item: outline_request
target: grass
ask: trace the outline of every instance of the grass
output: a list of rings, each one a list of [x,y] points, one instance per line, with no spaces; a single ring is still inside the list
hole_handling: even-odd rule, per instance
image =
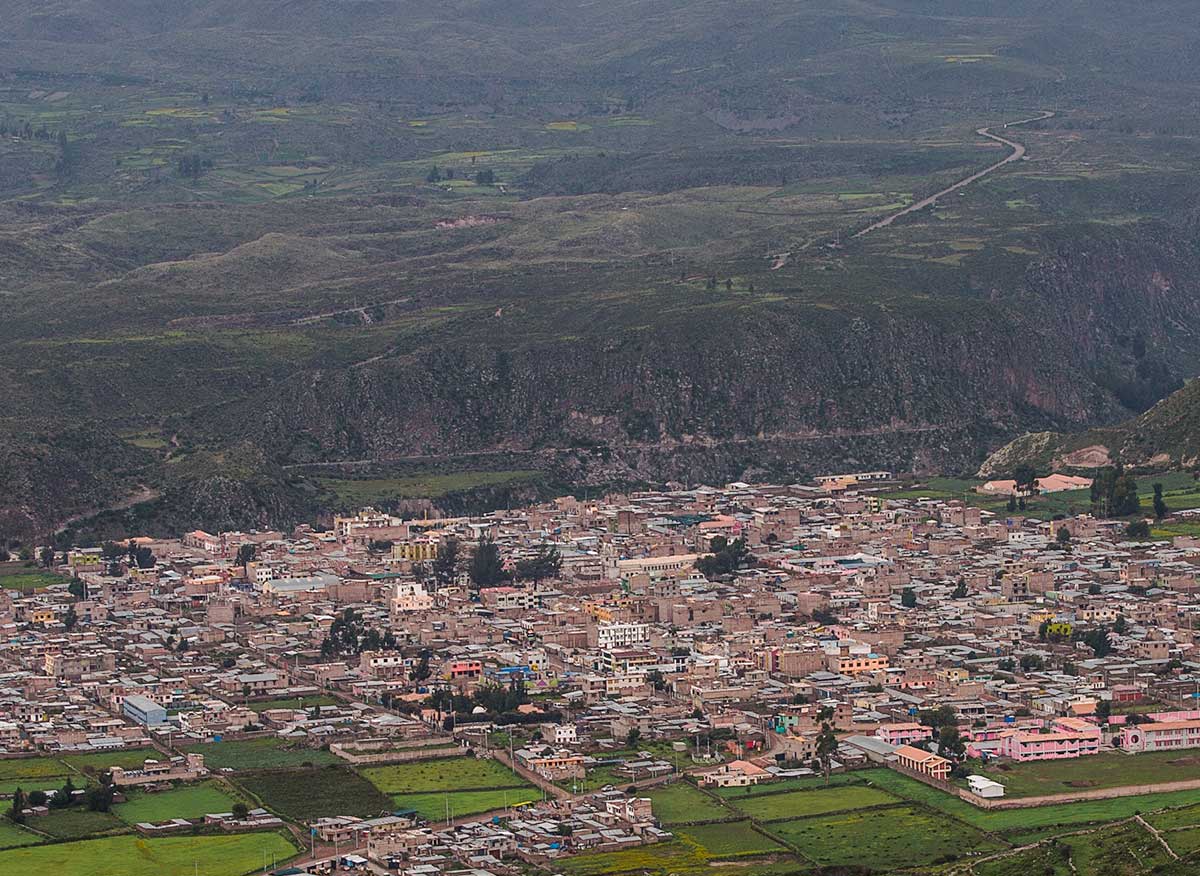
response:
[[[517,788],[465,791],[406,793],[392,795],[393,808],[398,811],[412,809],[428,820],[433,821],[443,820],[448,813],[450,818],[454,818],[498,810],[541,799],[542,791],[531,786]]]
[[[677,824],[719,819],[730,817],[734,813],[706,793],[686,782],[676,782],[669,785],[655,787],[644,794],[651,799],[655,816],[664,824]]]
[[[142,822],[159,822],[173,818],[196,819],[210,813],[229,812],[237,801],[221,783],[210,781],[199,784],[179,786],[171,790],[157,793],[132,792],[127,802],[115,806],[113,812],[125,822],[131,824]]]
[[[48,587],[52,585],[65,583],[66,579],[53,573],[41,570],[34,566],[28,566],[22,562],[0,563],[0,588],[25,592],[30,592]]]
[[[306,710],[320,706],[336,705],[338,701],[332,697],[320,695],[316,696],[289,698],[250,703],[248,708],[259,713],[273,709],[302,709]]]
[[[227,768],[236,771],[331,765],[341,762],[336,756],[325,750],[290,746],[284,740],[270,737],[257,739],[195,745],[185,748],[190,753],[204,754],[206,766],[214,770]]]
[[[141,769],[146,759],[163,760],[167,757],[152,747],[139,749],[127,749],[85,754],[65,755],[61,759],[65,764],[81,773],[93,776],[100,774],[115,766],[127,769]]]
[[[48,790],[62,786],[67,776],[74,775],[74,771],[59,760],[39,757],[8,760],[0,760],[0,794],[10,794],[18,787],[26,791],[33,790]]]
[[[37,835],[13,823],[3,817],[0,821],[0,849],[36,844],[42,841]]]
[[[0,876],[27,876],[34,873],[52,873],[56,876],[190,876],[197,872],[207,876],[241,876],[262,867],[264,858],[270,862],[272,854],[279,863],[296,854],[296,845],[279,833],[269,832],[215,836],[171,837],[149,839],[128,835],[13,849],[0,853]]]
[[[773,839],[756,830],[749,821],[694,826],[680,829],[673,832],[685,842],[695,843],[706,855],[716,858],[740,857],[773,853],[783,851],[784,847]]]
[[[1028,830],[1054,826],[1109,822],[1154,810],[1200,803],[1200,791],[1184,791],[1018,809],[989,811],[981,810],[958,798],[889,770],[867,770],[861,774],[874,784],[898,796],[930,807],[978,828],[996,832]]]
[[[852,812],[772,824],[771,831],[815,863],[827,867],[864,867],[874,869],[892,869],[923,865],[975,851],[997,850],[1004,847],[980,831],[962,823],[914,806]]]
[[[733,787],[712,789],[714,793],[733,802],[748,797],[777,794],[793,790],[807,790],[837,787],[844,785],[862,784],[864,780],[858,772],[847,772],[830,775],[828,782],[821,776],[791,778],[738,788]]]
[[[497,761],[469,757],[424,760],[381,766],[360,768],[359,772],[382,792],[393,794],[419,792],[481,790],[504,788],[519,788],[528,785],[523,779]]]
[[[288,819],[304,822],[322,816],[349,815],[361,817],[373,817],[393,809],[392,801],[368,781],[348,768],[334,766],[312,769],[254,773],[238,776],[238,784],[261,802],[263,806]]]
[[[993,766],[982,768],[983,774],[1005,785],[1007,797],[1020,797],[1067,793],[1076,790],[1150,784],[1200,778],[1200,758],[1176,751],[1131,755],[1115,752],[1075,759],[1026,762],[1002,770]]]
[[[730,800],[730,804],[758,821],[770,821],[815,815],[846,810],[852,810],[897,803],[899,799],[891,794],[873,787],[852,785],[828,789],[801,791],[747,798],[743,800]]]
[[[128,831],[128,825],[114,814],[107,812],[96,812],[80,807],[73,807],[68,809],[53,810],[47,815],[29,820],[29,826],[56,839],[65,840],[80,839],[98,834]]]
[[[555,870],[569,876],[615,876],[619,874],[636,874],[640,876],[700,876],[717,872],[710,862],[720,859],[699,842],[688,837],[669,842],[611,852],[592,852],[555,861]],[[728,857],[738,859],[736,871],[740,876],[780,876],[810,869],[792,855],[782,854],[760,861],[739,859],[748,852],[733,851]],[[733,840],[730,849],[757,847],[761,841],[744,833],[749,828],[739,828],[735,825],[739,839]],[[714,845],[722,845],[721,839],[713,838]]]

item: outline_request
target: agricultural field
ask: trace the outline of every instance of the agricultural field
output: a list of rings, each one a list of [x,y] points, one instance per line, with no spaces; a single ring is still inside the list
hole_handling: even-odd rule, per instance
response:
[[[977,829],[916,806],[902,806],[771,823],[770,831],[818,865],[829,867],[861,867],[883,870],[906,866],[919,866],[977,851],[999,850],[1005,847]]]
[[[97,775],[114,766],[126,769],[141,769],[146,759],[164,760],[168,757],[152,747],[139,749],[121,749],[108,752],[101,752],[82,754],[68,754],[61,757],[63,763],[81,773],[91,776]]]
[[[1200,758],[1187,752],[1156,752],[1134,755],[1117,752],[1105,752],[1098,755],[1075,759],[1009,764],[1005,769],[992,765],[980,768],[979,772],[1003,784],[1009,797],[1020,797],[1068,793],[1075,790],[1149,784],[1200,778]]]
[[[795,790],[815,790],[846,785],[864,784],[865,780],[856,772],[832,773],[828,780],[821,776],[791,778],[742,787],[715,788],[711,791],[720,797],[733,801],[749,797],[770,795]]]
[[[680,781],[668,785],[658,786],[648,790],[644,795],[651,799],[655,816],[664,824],[689,823],[733,817],[734,813],[705,792],[686,782]]]
[[[1157,810],[1200,803],[1200,791],[1183,791],[1019,809],[989,811],[981,810],[958,798],[890,770],[871,769],[859,773],[872,784],[898,796],[939,811],[975,827],[1009,836],[1024,836],[1043,829],[1109,822]]]
[[[392,795],[393,809],[397,811],[413,810],[428,820],[436,822],[447,817],[454,818],[494,811],[542,799],[542,790],[527,785],[519,788],[461,791],[403,793]]]
[[[384,793],[398,794],[415,792],[477,790],[521,787],[527,784],[521,777],[495,760],[469,757],[424,760],[390,765],[362,767],[359,772]]]
[[[248,707],[252,710],[259,713],[273,709],[301,709],[306,710],[320,706],[335,705],[338,701],[332,697],[321,695],[316,696],[279,699],[249,703]]]
[[[754,829],[749,821],[692,826],[673,831],[682,841],[695,844],[709,857],[721,859],[752,856],[777,853],[785,850],[781,844]]]
[[[42,841],[42,838],[6,819],[0,818],[0,849],[36,844]]]
[[[851,785],[826,789],[799,791],[730,800],[730,804],[758,822],[770,822],[848,810],[856,810],[899,803],[901,799],[874,787]]]
[[[229,812],[237,801],[250,802],[239,795],[235,796],[227,786],[217,781],[209,781],[197,784],[181,785],[168,791],[153,793],[130,791],[129,800],[112,808],[115,815],[128,824],[164,821],[173,818],[195,819],[210,813]]]
[[[185,747],[187,752],[204,754],[206,767],[213,770],[226,769],[237,771],[332,765],[343,762],[326,750],[295,746],[273,736],[255,739],[193,745]]]
[[[306,821],[320,816],[337,815],[351,815],[365,818],[374,817],[395,808],[390,797],[382,793],[368,781],[348,768],[335,766],[311,769],[244,773],[238,776],[237,783],[265,807],[286,818],[296,821]]]
[[[555,869],[567,876],[614,876],[618,874],[637,874],[641,876],[703,876],[714,872],[713,862],[720,862],[723,858],[711,854],[697,842],[682,838],[670,842],[613,852],[589,853],[556,861]],[[810,870],[808,863],[790,854],[776,854],[759,861],[736,854],[730,856],[736,863],[736,872],[742,876],[781,876]],[[743,845],[749,847],[761,843],[744,832],[749,829],[735,825],[735,847]]]
[[[60,760],[42,757],[0,760],[0,794],[10,794],[18,787],[26,791],[33,790],[48,790],[63,786],[68,776],[78,777],[77,773]]]
[[[111,812],[97,812],[76,806],[60,810],[52,810],[46,815],[31,819],[27,822],[27,827],[59,840],[73,840],[103,834],[128,832],[129,828],[127,824]]]
[[[57,584],[66,584],[68,579],[48,571],[41,570],[35,565],[27,565],[20,562],[0,563],[0,588],[11,590],[31,591],[51,586]]]
[[[263,867],[263,860],[284,862],[296,854],[297,847],[280,833],[270,832],[215,836],[173,837],[146,839],[133,835],[127,835],[12,849],[0,853],[0,876],[27,876],[34,873],[52,873],[56,876],[190,876],[198,872],[208,876],[240,876]]]

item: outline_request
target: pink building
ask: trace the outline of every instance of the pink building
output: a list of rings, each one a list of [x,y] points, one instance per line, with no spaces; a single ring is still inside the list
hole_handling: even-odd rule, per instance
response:
[[[1200,720],[1176,720],[1133,725],[1128,723],[1122,728],[1121,743],[1123,749],[1130,752],[1147,752],[1200,747]]]
[[[1031,732],[1015,731],[1001,739],[999,754],[1019,762],[1037,760],[1073,758],[1100,753],[1101,732],[1098,727],[1082,719],[1070,718],[1059,718],[1054,721],[1050,732]]]
[[[889,744],[896,746],[905,745],[915,742],[932,738],[932,729],[918,723],[889,723],[880,725],[877,729],[875,735]]]

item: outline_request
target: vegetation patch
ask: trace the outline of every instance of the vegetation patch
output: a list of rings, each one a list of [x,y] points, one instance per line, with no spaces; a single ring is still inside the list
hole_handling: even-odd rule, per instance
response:
[[[689,783],[682,781],[648,790],[644,795],[651,799],[655,816],[664,824],[691,823],[732,817],[734,813],[707,794]]]
[[[288,819],[304,822],[321,816],[348,815],[366,818],[378,816],[393,809],[392,801],[368,781],[348,768],[333,766],[313,769],[264,772],[244,774],[238,777],[238,784],[261,801],[263,806]]]
[[[884,870],[923,865],[962,856],[971,852],[998,849],[1005,847],[978,830],[955,820],[911,806],[877,809],[772,824],[771,831],[807,858],[822,866],[861,867]]]
[[[206,765],[211,769],[229,769],[237,771],[333,765],[340,763],[338,758],[326,750],[295,746],[275,737],[194,745],[186,748],[189,753],[199,753],[204,755]]]
[[[730,800],[731,805],[758,821],[772,821],[900,803],[900,798],[877,788],[851,785],[842,787],[818,790],[808,790]]]
[[[210,781],[199,784],[179,786],[168,791],[153,793],[132,790],[127,801],[114,807],[113,812],[126,823],[159,822],[174,818],[197,819],[211,813],[229,812],[239,799],[230,794],[219,782]]]
[[[0,876],[26,876],[39,873],[52,873],[58,876],[189,876],[197,872],[210,876],[240,876],[263,867],[263,860],[282,862],[294,856],[298,848],[278,832],[227,835],[211,835],[146,839],[132,835],[127,835],[14,849],[0,853]]]

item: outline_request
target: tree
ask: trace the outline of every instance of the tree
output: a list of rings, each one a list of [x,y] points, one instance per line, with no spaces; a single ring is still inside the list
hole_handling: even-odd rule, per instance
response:
[[[237,564],[244,568],[256,558],[257,546],[252,543],[245,543],[239,546],[236,559]]]
[[[641,737],[640,729],[633,727],[627,733],[625,742],[627,748],[632,748],[637,745]]]
[[[86,597],[86,583],[81,579],[75,576],[68,586],[68,592],[77,599],[82,599]]]
[[[55,552],[53,548],[48,546],[41,549],[39,555],[42,566],[46,568],[54,566]]]
[[[69,807],[74,801],[74,797],[75,787],[71,778],[68,777],[63,787],[56,791],[56,792],[49,802],[50,807],[54,809],[63,809]]]
[[[556,546],[552,545],[548,546],[542,545],[534,557],[518,561],[515,570],[515,579],[532,581],[536,583],[544,578],[554,578],[560,573],[562,562],[561,557]]]
[[[1071,534],[1068,528],[1064,525],[1059,528],[1056,535],[1056,539],[1059,545],[1063,545],[1064,546],[1069,545],[1071,538]]]
[[[1012,513],[1016,511],[1018,507],[1017,500],[1015,495],[1010,495],[1007,501],[1006,507],[1008,512]]]
[[[493,186],[495,183],[495,175],[493,170],[489,169],[481,169],[475,175],[475,181],[477,185],[484,186]]]
[[[696,562],[696,568],[707,577],[712,577],[731,574],[745,564],[749,557],[749,551],[744,538],[738,538],[730,541],[722,536],[718,536],[711,541],[712,553],[701,557]]]
[[[915,591],[910,587],[905,587],[902,592],[901,597],[901,603],[902,607],[911,609],[917,607],[917,599]]]
[[[508,578],[504,569],[500,554],[499,548],[492,540],[485,538],[481,538],[473,554],[470,570],[470,578],[476,588],[484,588],[496,586]]]
[[[646,675],[646,681],[651,684],[656,691],[664,691],[666,686],[664,677],[661,671],[657,669],[652,669]]]
[[[957,726],[952,725],[941,728],[938,738],[938,754],[953,761],[958,761],[964,756],[966,748],[964,741]]]
[[[1153,498],[1153,509],[1155,518],[1160,520],[1168,514],[1169,509],[1163,497],[1163,485],[1160,483],[1153,483],[1153,489],[1154,493]]]
[[[822,720],[820,730],[815,741],[815,752],[827,785],[828,784],[832,763],[833,756],[836,752],[838,747],[838,741],[831,725],[827,718]],[[822,714],[826,714],[826,710],[822,710]]]
[[[12,799],[12,803],[9,815],[10,820],[17,824],[23,824],[25,820],[24,810],[26,806],[26,798],[22,789],[19,787],[15,789]]]
[[[1113,631],[1120,635],[1124,634],[1127,629],[1127,621],[1124,615],[1118,615],[1113,626]]]
[[[1150,529],[1148,524],[1145,520],[1139,519],[1129,523],[1125,531],[1128,538],[1141,540],[1148,539],[1150,535]]]
[[[73,630],[77,624],[79,619],[74,605],[72,604],[64,616],[63,620],[63,624],[66,631],[69,632]]]
[[[442,175],[438,166],[435,163],[431,168],[426,177],[426,181],[432,183],[440,182],[442,179]]]
[[[1014,472],[1013,476],[1015,483],[1015,489],[1018,495],[1023,495],[1028,496],[1035,492],[1037,481],[1037,475],[1036,471],[1032,466],[1026,465],[1017,466]]]
[[[239,802],[233,805],[231,812],[235,820],[241,821],[246,819],[249,814],[249,808],[245,803]]]
[[[1097,472],[1091,487],[1092,512],[1099,517],[1123,517],[1135,514],[1141,509],[1135,479],[1124,471],[1120,464],[1106,467]]]
[[[968,596],[968,589],[964,579],[959,579],[956,586],[952,592],[951,597],[956,600],[963,599]]]
[[[459,552],[459,541],[451,535],[440,543],[436,557],[432,565],[433,576],[439,587],[447,587],[453,584],[458,572]]]
[[[1107,723],[1111,715],[1111,701],[1107,700],[1101,700],[1097,703],[1095,715],[1104,723]]]
[[[1043,658],[1039,655],[1033,654],[1025,654],[1020,659],[1020,665],[1023,671],[1039,671],[1043,669],[1045,665]]]
[[[1087,593],[1090,595],[1096,595],[1100,594],[1102,590],[1101,586],[1098,582],[1094,582],[1089,585]]]

